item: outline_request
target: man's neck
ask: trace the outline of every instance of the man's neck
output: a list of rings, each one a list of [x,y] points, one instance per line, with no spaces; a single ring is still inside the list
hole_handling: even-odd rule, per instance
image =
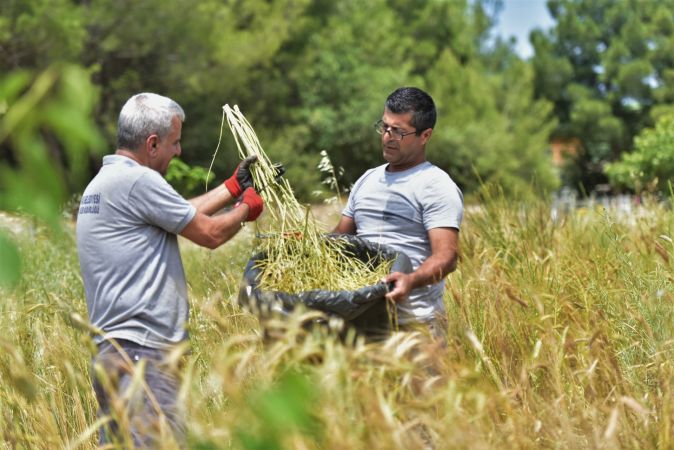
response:
[[[144,166],[148,166],[148,162],[144,160],[140,154],[140,153],[132,151],[125,149],[117,149],[115,153],[117,155],[124,156],[129,158],[135,161],[139,164]]]
[[[410,163],[402,165],[395,165],[395,166],[390,163],[386,166],[386,171],[391,172],[402,172],[411,169],[420,165],[426,162],[426,160],[425,159],[415,163]]]

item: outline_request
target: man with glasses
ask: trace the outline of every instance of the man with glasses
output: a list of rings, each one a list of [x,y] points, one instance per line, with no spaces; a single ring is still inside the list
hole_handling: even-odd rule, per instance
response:
[[[334,233],[354,234],[367,240],[387,245],[407,255],[412,262],[413,272],[408,274],[397,272],[389,274],[383,281],[395,285],[386,297],[397,303],[398,325],[403,329],[427,328],[434,337],[446,339],[446,316],[443,301],[444,279],[457,265],[459,231],[463,210],[463,194],[446,172],[426,160],[425,147],[432,134],[436,119],[436,111],[433,99],[425,92],[413,86],[396,89],[386,100],[382,118],[375,125],[375,129],[381,136],[385,164],[367,171],[356,181]]]

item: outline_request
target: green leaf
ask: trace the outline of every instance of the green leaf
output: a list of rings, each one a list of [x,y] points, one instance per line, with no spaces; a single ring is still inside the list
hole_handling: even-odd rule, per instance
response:
[[[316,386],[304,375],[292,371],[285,374],[274,387],[254,393],[249,397],[248,403],[253,414],[253,423],[242,423],[237,426],[236,435],[243,448],[250,450],[267,449],[282,449],[283,438],[289,433],[296,432],[320,440],[323,432],[322,424],[315,417],[313,413],[313,406],[318,398],[318,392]]]

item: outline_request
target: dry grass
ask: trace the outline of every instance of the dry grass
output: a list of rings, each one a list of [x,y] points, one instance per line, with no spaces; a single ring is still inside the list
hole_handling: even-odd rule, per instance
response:
[[[265,203],[266,213],[271,219],[254,224],[260,230],[260,223],[267,225],[260,235],[266,236],[256,243],[265,255],[256,262],[261,271],[259,289],[266,291],[279,291],[294,294],[320,289],[333,291],[340,290],[352,291],[362,287],[376,284],[388,273],[392,263],[382,264],[357,259],[347,248],[343,241],[325,238],[323,226],[315,217],[308,205],[303,205],[295,198],[292,188],[285,178],[279,177],[279,173],[263,149],[253,129],[237,106],[223,105],[223,128],[225,119],[234,137],[240,158],[257,157],[257,162],[249,167],[256,186]],[[326,153],[323,162],[333,168]]]
[[[428,447],[472,449],[531,448],[672,448],[674,302],[672,281],[674,213],[659,204],[650,204],[629,218],[598,211],[581,211],[552,221],[546,205],[530,205],[524,210],[498,199],[489,199],[485,207],[468,213],[461,235],[462,253],[458,271],[449,277],[446,299],[449,321],[448,348],[438,348],[417,334],[395,334],[386,344],[340,343],[324,330],[307,330],[300,325],[311,316],[301,312],[276,327],[286,330],[278,340],[264,342],[255,318],[233,306],[243,266],[252,252],[248,234],[214,252],[182,245],[193,308],[189,326],[191,353],[187,355],[182,398],[187,410],[190,447],[204,449],[236,448],[411,449]],[[88,379],[91,345],[86,332],[71,320],[71,313],[86,315],[73,238],[52,238],[39,231],[23,238],[25,276],[19,288],[3,294],[0,314],[0,448],[40,448],[95,447],[94,402]]]

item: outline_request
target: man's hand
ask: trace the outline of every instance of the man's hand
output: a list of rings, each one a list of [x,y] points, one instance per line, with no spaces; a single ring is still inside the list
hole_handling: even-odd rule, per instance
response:
[[[384,277],[383,282],[388,284],[393,282],[394,286],[390,292],[386,294],[386,298],[399,303],[407,299],[412,288],[412,275],[400,272],[394,272]]]
[[[257,159],[257,155],[252,155],[241,161],[235,170],[232,176],[225,181],[224,184],[234,199],[237,198],[248,188],[254,187],[252,175],[250,171],[250,167]]]
[[[257,219],[263,210],[263,202],[262,198],[258,195],[254,188],[248,186],[243,193],[243,196],[240,204],[247,204],[249,209],[246,221],[253,221]]]

